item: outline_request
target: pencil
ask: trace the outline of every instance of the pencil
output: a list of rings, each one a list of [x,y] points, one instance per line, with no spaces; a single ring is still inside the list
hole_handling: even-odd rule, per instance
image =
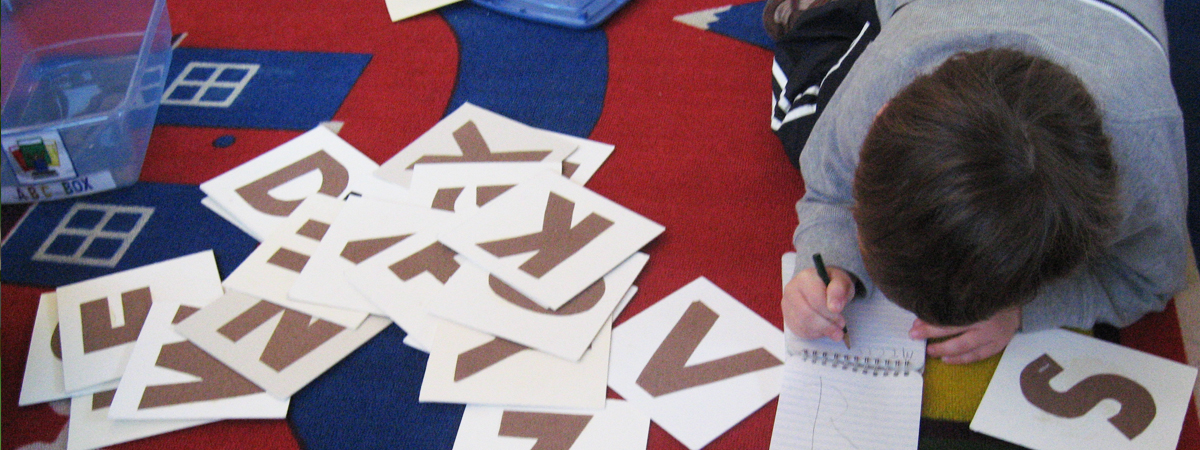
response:
[[[822,257],[819,252],[812,255],[815,268],[819,277],[826,286],[832,281],[825,266]],[[843,326],[842,330],[843,332],[843,342],[849,349],[850,345],[850,340],[847,327]]]

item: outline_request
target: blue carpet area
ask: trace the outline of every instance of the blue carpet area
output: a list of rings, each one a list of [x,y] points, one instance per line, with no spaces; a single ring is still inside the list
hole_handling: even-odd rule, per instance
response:
[[[158,111],[157,124],[214,127],[306,130],[332,118],[371,59],[369,54],[178,48],[174,50],[163,102]]]
[[[55,287],[130,269],[209,249],[214,251],[222,278],[226,276],[252,252],[258,242],[200,204],[204,195],[197,186],[140,182],[130,187],[79,198],[39,204],[31,209],[0,250],[3,269],[2,278],[5,283]]]

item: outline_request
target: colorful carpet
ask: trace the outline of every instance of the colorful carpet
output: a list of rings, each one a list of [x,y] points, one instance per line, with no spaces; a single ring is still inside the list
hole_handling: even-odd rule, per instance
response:
[[[667,231],[645,249],[652,259],[637,282],[639,293],[617,321],[618,325],[697,277],[704,276],[778,327],[778,256],[789,250],[796,219],[793,206],[803,193],[803,182],[769,129],[771,53],[758,21],[762,3],[729,5],[726,0],[648,0],[631,2],[598,29],[579,31],[522,21],[463,2],[393,24],[382,1],[332,0],[169,0],[173,32],[187,33],[169,71],[171,78],[183,73],[189,61],[218,59],[227,63],[260,65],[237,108],[162,107],[138,185],[123,190],[28,208],[5,205],[2,287],[3,449],[62,448],[66,419],[63,404],[16,406],[39,294],[60,285],[212,247],[224,276],[253,250],[254,241],[200,205],[197,186],[325,121],[343,121],[340,136],[377,162],[383,162],[466,101],[531,125],[616,145],[616,151],[587,187],[665,226]],[[393,325],[294,396],[287,420],[225,421],[114,446],[119,449],[385,449],[451,449],[462,406],[416,402],[426,356],[401,344],[405,333]],[[1015,446],[971,432],[967,426],[995,364],[995,360],[964,367],[928,366],[920,449],[1007,449]],[[88,228],[88,210],[118,205],[152,210],[137,240],[104,243],[82,253],[87,259],[65,260],[54,255],[76,254],[82,243],[61,230]],[[1120,343],[1181,362],[1186,359],[1173,307],[1113,334]],[[774,400],[705,448],[710,449],[767,449],[775,416]],[[1192,404],[1178,449],[1200,450],[1200,423]],[[660,450],[685,448],[661,428],[651,425],[648,449]],[[1191,42],[1171,43],[1176,56],[1197,53],[1194,30]],[[1197,9],[1178,0],[1167,7]]]

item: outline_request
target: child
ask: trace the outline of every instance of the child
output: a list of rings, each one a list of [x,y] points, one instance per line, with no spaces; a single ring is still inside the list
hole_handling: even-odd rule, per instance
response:
[[[1092,0],[965,0],[879,1],[877,18],[867,17],[861,35],[823,77],[792,70],[804,56],[794,38],[808,19],[835,9],[863,11],[860,0],[836,0],[804,10],[799,0],[769,0],[763,19],[785,29],[777,55],[778,104],[785,118],[799,108],[813,111],[809,131],[780,139],[797,154],[807,191],[797,206],[799,225],[793,238],[799,255],[796,274],[785,289],[782,305],[786,326],[800,337],[843,339],[841,311],[853,297],[879,293],[918,316],[909,334],[913,339],[950,338],[928,346],[928,354],[950,363],[973,362],[1001,352],[1016,331],[1066,326],[1089,328],[1100,321],[1124,327],[1150,311],[1159,311],[1184,284],[1187,238],[1184,221],[1186,190],[1182,119],[1169,79],[1161,1],[1123,0],[1119,8]],[[810,256],[819,252],[830,266],[828,287],[813,271]],[[830,94],[829,75],[840,70],[845,80]],[[861,45],[873,25],[880,28],[870,45]],[[789,81],[820,79],[807,89]],[[791,123],[776,116],[781,136]],[[816,91],[823,100],[790,93]]]

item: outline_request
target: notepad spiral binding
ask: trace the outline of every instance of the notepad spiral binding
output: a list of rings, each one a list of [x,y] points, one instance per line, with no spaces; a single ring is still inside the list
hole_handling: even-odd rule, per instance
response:
[[[802,359],[813,363],[849,370],[853,372],[879,376],[908,376],[913,372],[922,373],[922,368],[913,367],[911,362],[884,358],[845,355],[840,353],[805,349],[801,353]]]

